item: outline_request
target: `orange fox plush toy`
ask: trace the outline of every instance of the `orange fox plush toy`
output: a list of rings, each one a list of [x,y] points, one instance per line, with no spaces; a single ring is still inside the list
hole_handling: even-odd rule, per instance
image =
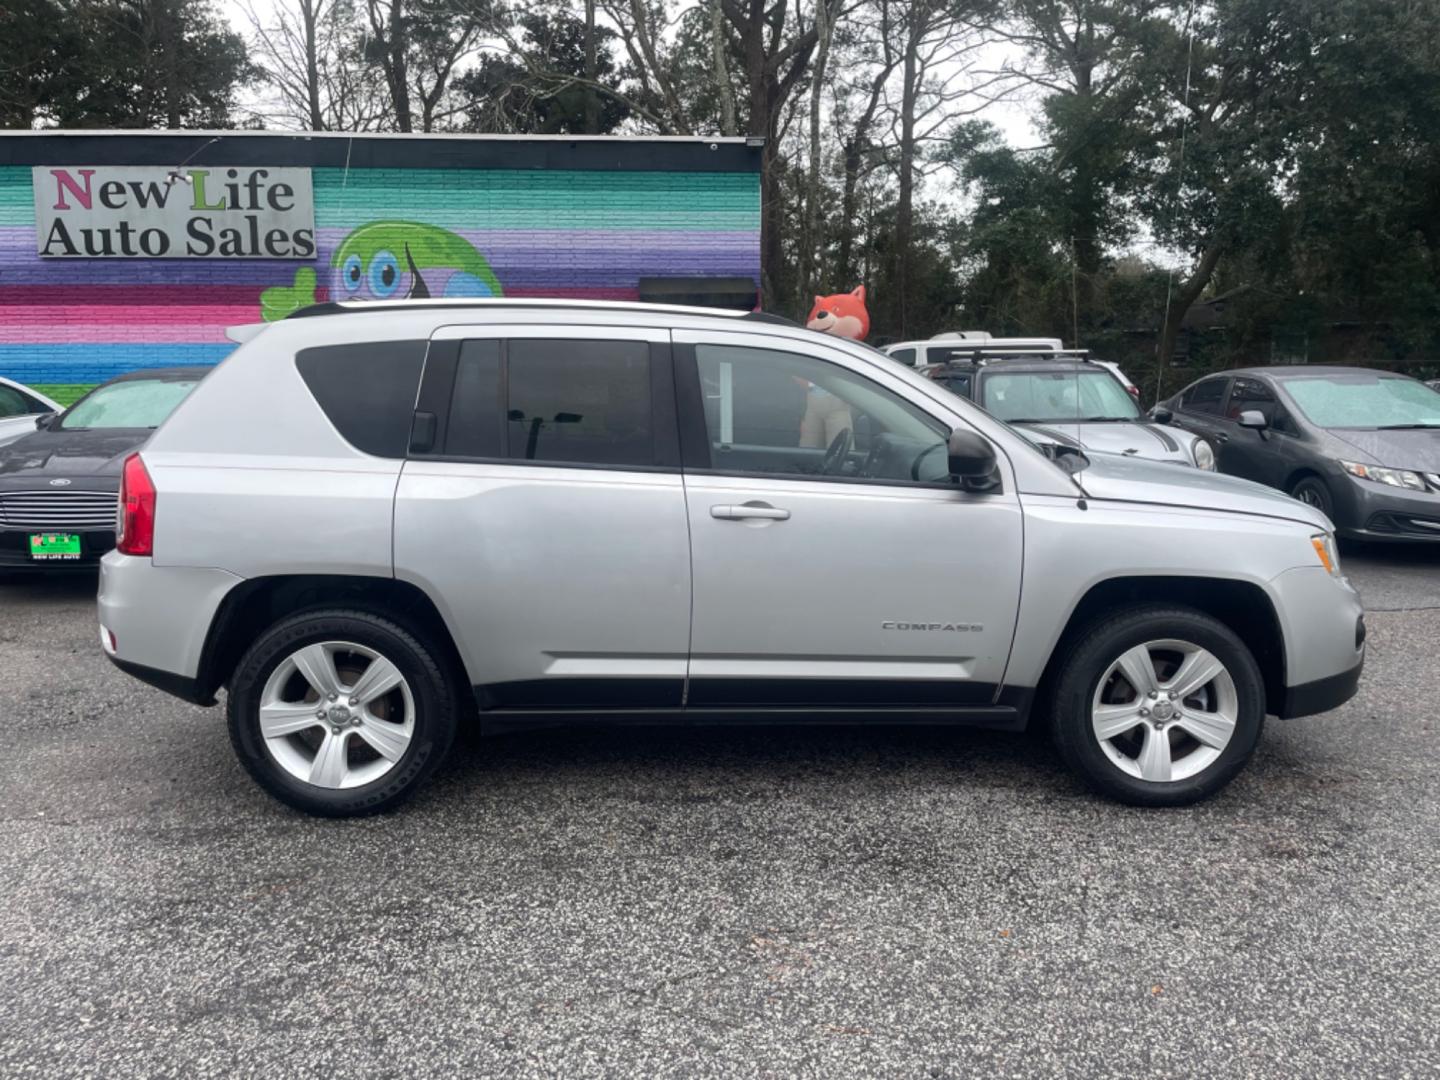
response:
[[[869,334],[870,322],[865,303],[865,287],[861,285],[851,292],[824,297],[817,296],[806,325],[810,329],[858,341],[863,340]]]

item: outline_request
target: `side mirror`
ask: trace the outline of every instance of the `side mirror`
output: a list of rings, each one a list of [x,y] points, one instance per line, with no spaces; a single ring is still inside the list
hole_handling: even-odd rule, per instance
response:
[[[1270,426],[1262,411],[1256,410],[1245,410],[1240,412],[1236,422],[1242,427],[1262,431]]]
[[[1149,414],[1151,419],[1155,422],[1161,424],[1167,424],[1171,423],[1174,417],[1173,411],[1169,408],[1161,405],[1157,405],[1151,409]]]
[[[35,426],[37,430],[51,430],[53,424],[58,418],[60,414],[53,412],[49,412],[38,415],[35,420]]]
[[[965,491],[982,492],[994,489],[999,483],[996,466],[996,456],[993,446],[979,434],[968,430],[959,429],[952,432],[947,444],[948,466],[949,472]]]

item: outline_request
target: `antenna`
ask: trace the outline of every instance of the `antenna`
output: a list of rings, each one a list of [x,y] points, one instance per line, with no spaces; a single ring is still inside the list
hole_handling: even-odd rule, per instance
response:
[[[167,174],[166,185],[167,190],[173,187],[174,183],[178,181],[188,185],[193,183],[191,177],[183,171],[186,166],[210,146],[222,140],[225,136],[217,135],[205,142]]]

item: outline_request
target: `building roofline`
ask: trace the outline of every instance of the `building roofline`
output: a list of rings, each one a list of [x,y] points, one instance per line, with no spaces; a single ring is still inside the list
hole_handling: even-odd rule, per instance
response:
[[[293,167],[402,170],[418,169],[567,170],[601,172],[736,173],[759,176],[763,140],[743,137],[641,136],[548,136],[406,133],[350,133],[290,131],[195,131],[119,130],[89,131],[45,129],[0,132],[0,165],[42,167],[80,167],[104,165],[174,168],[183,162],[194,168],[255,167]]]
[[[716,137],[681,135],[577,135],[396,132],[341,132],[298,129],[253,130],[238,129],[0,129],[0,138],[64,137],[69,138],[89,137],[132,138],[141,136],[175,139],[206,137],[218,137],[383,140],[439,140],[467,142],[531,142],[623,144],[648,142],[683,144],[755,145],[753,138],[744,136]]]

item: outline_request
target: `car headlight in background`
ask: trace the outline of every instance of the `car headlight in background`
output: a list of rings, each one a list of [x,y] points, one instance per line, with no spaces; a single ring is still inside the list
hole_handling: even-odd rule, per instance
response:
[[[1337,577],[1341,576],[1339,557],[1336,543],[1333,534],[1328,532],[1311,536],[1310,540],[1319,561],[1331,575]]]
[[[1421,476],[1413,471],[1366,465],[1339,460],[1344,470],[1353,476],[1379,483],[1412,490],[1424,491],[1428,488]]]
[[[1206,470],[1214,470],[1216,466],[1214,450],[1205,439],[1197,439],[1194,446],[1195,467]]]

